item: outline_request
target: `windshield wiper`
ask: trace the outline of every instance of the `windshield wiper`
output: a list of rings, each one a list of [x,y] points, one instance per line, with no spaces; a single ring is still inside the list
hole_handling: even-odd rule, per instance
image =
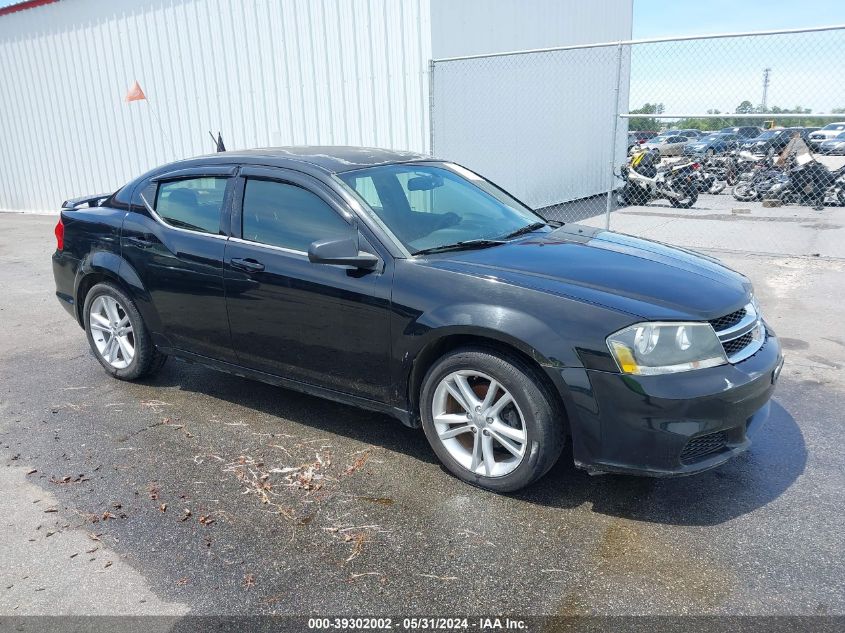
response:
[[[479,248],[484,248],[507,243],[500,239],[473,239],[471,240],[466,240],[451,244],[443,245],[419,250],[412,253],[414,255],[419,255],[452,251],[467,250]]]
[[[506,239],[515,237],[529,233],[534,231],[545,226],[547,226],[547,222],[536,222],[525,226],[510,233],[502,237],[502,239]]]

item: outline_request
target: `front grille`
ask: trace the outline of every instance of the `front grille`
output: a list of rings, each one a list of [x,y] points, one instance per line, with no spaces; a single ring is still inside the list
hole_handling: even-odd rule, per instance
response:
[[[700,436],[692,439],[686,444],[680,456],[682,463],[687,464],[698,461],[708,455],[719,451],[726,446],[727,438],[727,434],[724,430],[718,432]]]
[[[745,308],[741,308],[741,309],[729,314],[710,321],[710,322],[716,332],[720,331],[731,327],[740,322],[747,313]]]
[[[750,303],[744,307],[736,311],[709,321],[716,333],[722,345],[728,361],[732,363],[740,362],[757,353],[765,342],[766,335],[763,323],[754,303]]]
[[[749,345],[754,339],[754,331],[745,334],[737,338],[722,343],[726,354],[729,358]]]

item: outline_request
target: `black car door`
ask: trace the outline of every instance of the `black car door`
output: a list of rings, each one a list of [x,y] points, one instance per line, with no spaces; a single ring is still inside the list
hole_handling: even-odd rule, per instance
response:
[[[233,346],[241,365],[302,382],[383,402],[388,398],[389,314],[392,261],[328,186],[309,176],[294,171],[255,167],[243,167],[233,197],[232,238],[227,242],[224,261],[224,276]],[[313,241],[351,235],[357,232],[363,248],[379,255],[380,263],[373,271],[310,262],[306,252]]]
[[[235,360],[229,332],[223,281],[223,260],[227,236],[224,228],[229,226],[228,208],[236,167],[211,166],[206,168],[182,170],[157,177],[139,185],[133,197],[132,209],[124,221],[121,243],[124,260],[134,269],[146,291],[145,299],[151,303],[159,322],[149,324],[156,344],[230,362]]]

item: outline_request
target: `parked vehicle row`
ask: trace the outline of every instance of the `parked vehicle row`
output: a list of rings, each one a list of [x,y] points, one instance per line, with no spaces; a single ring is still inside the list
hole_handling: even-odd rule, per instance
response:
[[[650,132],[629,132],[628,154],[640,149],[658,151],[661,156],[676,156],[711,157],[739,151],[746,151],[759,156],[771,156],[783,150],[796,133],[814,150],[820,154],[836,155],[845,155],[845,123],[831,123],[823,128],[807,127],[792,127],[763,130],[755,126],[743,126],[727,127],[715,132],[704,132],[697,130],[668,130],[658,134]]]
[[[839,138],[845,131],[845,122],[835,122],[827,125],[822,128],[816,130],[809,135],[808,142],[811,148],[816,151],[820,150],[824,151],[822,146],[826,141],[830,141]]]
[[[724,128],[716,132],[705,133],[699,130],[688,129],[682,130],[667,130],[657,135],[641,145],[641,149],[658,151],[661,156],[700,155],[712,155],[729,151],[736,148],[745,140],[757,136],[763,131],[759,128],[754,126],[741,126]]]

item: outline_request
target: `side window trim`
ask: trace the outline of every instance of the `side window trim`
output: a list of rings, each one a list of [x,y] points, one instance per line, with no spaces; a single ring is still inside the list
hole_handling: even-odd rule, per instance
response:
[[[210,169],[187,169],[170,172],[151,178],[144,190],[152,184],[156,184],[156,192],[153,200],[147,200],[150,206],[147,211],[151,213],[155,221],[170,230],[205,236],[217,239],[228,239],[230,234],[228,230],[232,196],[234,187],[236,168],[232,167],[224,169],[220,168]],[[226,185],[220,211],[220,221],[217,234],[172,225],[157,212],[158,197],[160,185],[185,180],[199,179],[200,178],[226,178]],[[142,189],[139,195],[144,194]]]

